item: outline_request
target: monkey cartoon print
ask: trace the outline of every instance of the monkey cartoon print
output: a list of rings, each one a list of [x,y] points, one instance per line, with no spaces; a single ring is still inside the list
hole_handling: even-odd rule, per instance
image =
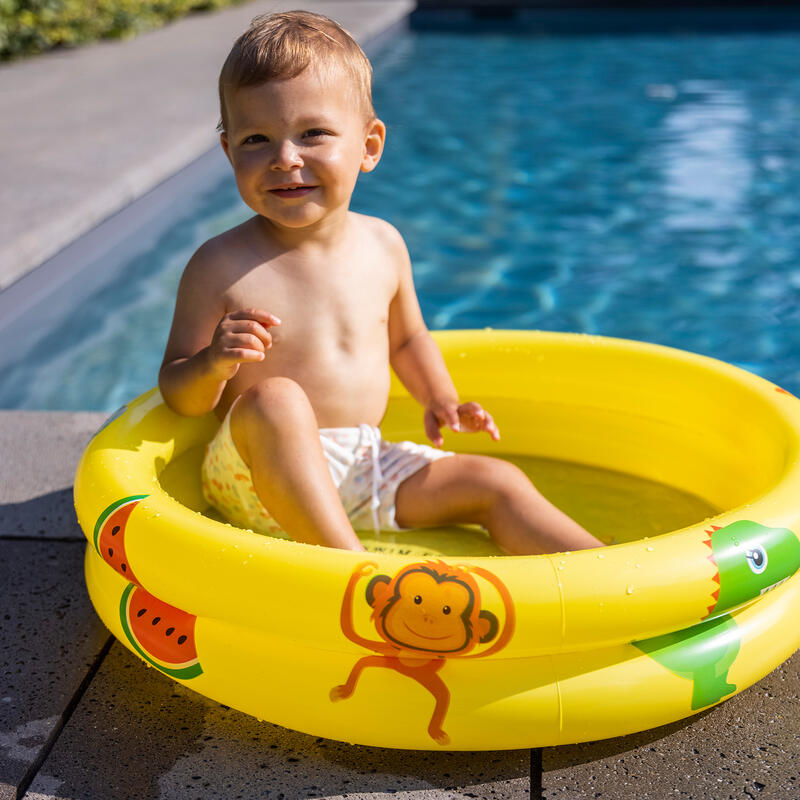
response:
[[[438,744],[445,746],[451,742],[443,727],[450,701],[450,692],[439,673],[450,658],[483,658],[504,648],[513,634],[515,619],[513,603],[505,585],[489,571],[475,566],[452,566],[440,561],[426,561],[405,566],[394,575],[376,574],[367,583],[364,600],[372,608],[371,619],[380,641],[368,639],[356,633],[354,619],[355,589],[360,580],[369,576],[378,566],[373,562],[364,562],[351,575],[344,594],[341,610],[341,628],[347,639],[375,653],[360,658],[352,669],[346,682],[333,688],[329,698],[335,702],[351,697],[361,674],[368,667],[388,668],[415,680],[433,695],[436,704],[427,731]],[[505,617],[502,628],[496,614],[482,608],[478,577],[491,583],[502,598]],[[487,649],[471,652],[481,644],[490,644]]]

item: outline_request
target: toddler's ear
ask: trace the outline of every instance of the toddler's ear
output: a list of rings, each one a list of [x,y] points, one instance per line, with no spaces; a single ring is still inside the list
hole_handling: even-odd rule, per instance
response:
[[[376,167],[381,157],[384,146],[386,134],[386,125],[380,120],[376,118],[367,126],[365,138],[364,151],[361,166],[361,172],[370,172]]]
[[[229,145],[228,140],[227,133],[223,131],[220,134],[220,143],[224,152],[230,161]]]

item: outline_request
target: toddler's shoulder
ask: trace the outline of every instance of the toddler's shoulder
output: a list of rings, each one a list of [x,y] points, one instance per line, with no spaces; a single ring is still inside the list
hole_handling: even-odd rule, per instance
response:
[[[205,241],[195,252],[189,261],[184,271],[184,278],[192,280],[212,281],[216,278],[223,280],[231,271],[235,271],[240,258],[236,255],[241,253],[246,241],[246,233],[242,230],[242,226],[237,226]]]
[[[375,239],[378,245],[382,247],[388,252],[397,255],[405,256],[407,252],[406,244],[401,234],[397,228],[387,221],[380,218],[359,214],[355,214],[359,223],[369,235]]]

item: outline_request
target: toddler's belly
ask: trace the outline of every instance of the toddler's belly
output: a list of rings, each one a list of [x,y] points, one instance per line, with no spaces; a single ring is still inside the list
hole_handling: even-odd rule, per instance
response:
[[[218,417],[223,418],[234,399],[254,385],[271,377],[280,376],[294,380],[303,388],[315,412],[319,427],[356,427],[361,424],[378,426],[385,412],[390,383],[389,363],[365,362],[345,357],[325,362],[307,360],[303,363],[269,362],[272,356],[268,353],[264,363],[242,366],[236,376],[230,381],[216,410]]]
[[[326,381],[319,381],[310,376],[307,382],[297,381],[305,389],[317,417],[318,424],[320,428],[356,427],[361,424],[378,426],[385,412],[390,383],[389,367],[381,371],[374,371],[367,374],[344,368]]]

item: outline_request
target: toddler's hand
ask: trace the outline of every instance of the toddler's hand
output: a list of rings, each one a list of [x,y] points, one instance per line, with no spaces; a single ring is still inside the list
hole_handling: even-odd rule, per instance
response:
[[[500,437],[498,429],[490,414],[486,411],[476,402],[471,402],[459,405],[453,402],[448,403],[434,403],[425,411],[424,422],[426,434],[436,447],[443,445],[443,438],[440,432],[441,427],[446,425],[456,432],[487,432],[494,441],[498,441]]]
[[[235,375],[241,363],[252,363],[262,361],[265,356],[265,351],[272,347],[272,337],[268,329],[282,323],[274,314],[258,309],[246,309],[226,314],[218,323],[208,350],[210,367],[223,380],[229,380]]]
[[[476,402],[469,402],[458,406],[458,412],[460,424],[460,430],[468,432],[487,432],[494,441],[498,441],[500,438],[499,431],[491,415]]]

